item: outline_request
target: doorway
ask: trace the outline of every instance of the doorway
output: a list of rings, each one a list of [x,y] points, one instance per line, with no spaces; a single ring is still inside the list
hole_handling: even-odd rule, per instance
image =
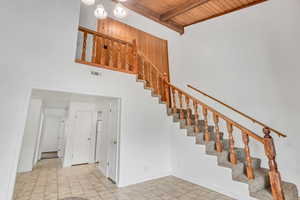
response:
[[[105,109],[101,108],[101,109],[97,114],[97,143],[95,151],[96,151],[96,158],[97,164],[102,173],[107,177],[115,184],[118,180],[118,163],[119,157],[118,159],[119,143],[119,127],[118,125],[119,121],[118,102],[107,102]]]
[[[92,168],[94,172],[97,171],[103,176],[110,179],[115,183],[118,184],[119,145],[120,99],[111,97],[96,96],[44,90],[33,89],[27,117],[19,162],[18,177],[23,177],[27,174],[36,174],[35,170],[48,170],[53,168],[57,171],[64,171],[63,168],[74,169],[80,168],[83,172]],[[76,173],[71,175],[76,176]]]

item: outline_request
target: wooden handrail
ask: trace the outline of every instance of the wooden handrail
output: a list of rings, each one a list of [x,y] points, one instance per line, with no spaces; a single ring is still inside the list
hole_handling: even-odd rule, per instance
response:
[[[188,84],[187,83],[187,87],[188,87],[200,93],[205,96],[206,96],[211,99],[217,102],[234,111],[246,118],[250,120],[254,123],[258,124],[264,127],[264,128],[268,128],[271,131],[275,133],[280,137],[286,137],[288,136],[284,134],[272,128],[271,128],[265,124],[244,113],[221,101],[211,96]]]
[[[79,26],[78,30],[80,31],[89,33],[100,37],[115,41],[116,42],[131,46],[132,48],[133,44],[126,41],[121,40],[107,35],[103,34],[99,32],[94,31],[90,29],[80,26]]]
[[[164,74],[157,68],[153,62],[149,59],[140,51],[138,51],[137,54],[143,57],[144,61],[145,60],[150,64],[151,64],[154,69],[158,72],[161,77],[163,77]]]
[[[169,85],[169,86],[173,88],[186,96],[189,96],[189,98],[197,102],[208,109],[210,111],[214,113],[224,120],[231,123],[234,126],[242,131],[243,131],[248,135],[260,142],[263,143],[264,138],[256,134],[250,130],[243,126],[231,119],[227,117],[211,107],[204,103],[192,96],[180,89],[173,85],[168,82],[165,83]]]

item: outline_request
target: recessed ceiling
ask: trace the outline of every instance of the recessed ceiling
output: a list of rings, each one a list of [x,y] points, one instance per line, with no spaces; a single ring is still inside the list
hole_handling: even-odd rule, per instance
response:
[[[197,23],[217,17],[224,15],[228,13],[252,6],[263,2],[268,0],[162,0],[158,1],[152,0],[128,0],[122,4],[128,8],[165,26],[181,34],[185,33],[184,32],[184,28],[193,24]],[[118,0],[111,0],[115,2]]]
[[[117,98],[109,97],[98,96],[79,94],[72,93],[66,92],[54,91],[35,89],[33,89],[31,97],[37,99],[41,99],[43,102],[43,107],[45,108],[58,109],[67,109],[69,106],[71,101],[72,102],[93,103],[98,104],[96,103],[100,103],[104,101],[110,101],[117,100]]]

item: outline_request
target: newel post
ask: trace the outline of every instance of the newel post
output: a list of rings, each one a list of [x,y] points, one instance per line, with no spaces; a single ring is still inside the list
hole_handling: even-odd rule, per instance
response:
[[[137,53],[138,55],[137,50],[137,42],[135,38],[133,41],[133,71],[137,74],[139,73],[138,68],[138,58]]]
[[[264,145],[265,153],[268,158],[269,162],[269,169],[270,167],[269,175],[271,186],[273,199],[276,200],[285,200],[284,194],[283,193],[282,182],[280,174],[278,170],[276,159],[276,152],[274,143],[273,139],[270,134],[272,132],[269,130],[270,129],[265,127],[263,130],[265,136],[264,137]]]

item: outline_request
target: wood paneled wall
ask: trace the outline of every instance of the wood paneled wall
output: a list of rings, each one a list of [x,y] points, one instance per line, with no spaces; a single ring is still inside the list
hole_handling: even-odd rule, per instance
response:
[[[167,73],[169,78],[169,73],[168,50],[168,45],[167,41],[140,30],[118,21],[110,18],[102,20],[98,20],[97,27],[97,31],[110,36],[116,38],[132,43],[135,38],[137,42],[138,51],[142,52],[147,58],[149,58],[152,63],[163,72]]]

